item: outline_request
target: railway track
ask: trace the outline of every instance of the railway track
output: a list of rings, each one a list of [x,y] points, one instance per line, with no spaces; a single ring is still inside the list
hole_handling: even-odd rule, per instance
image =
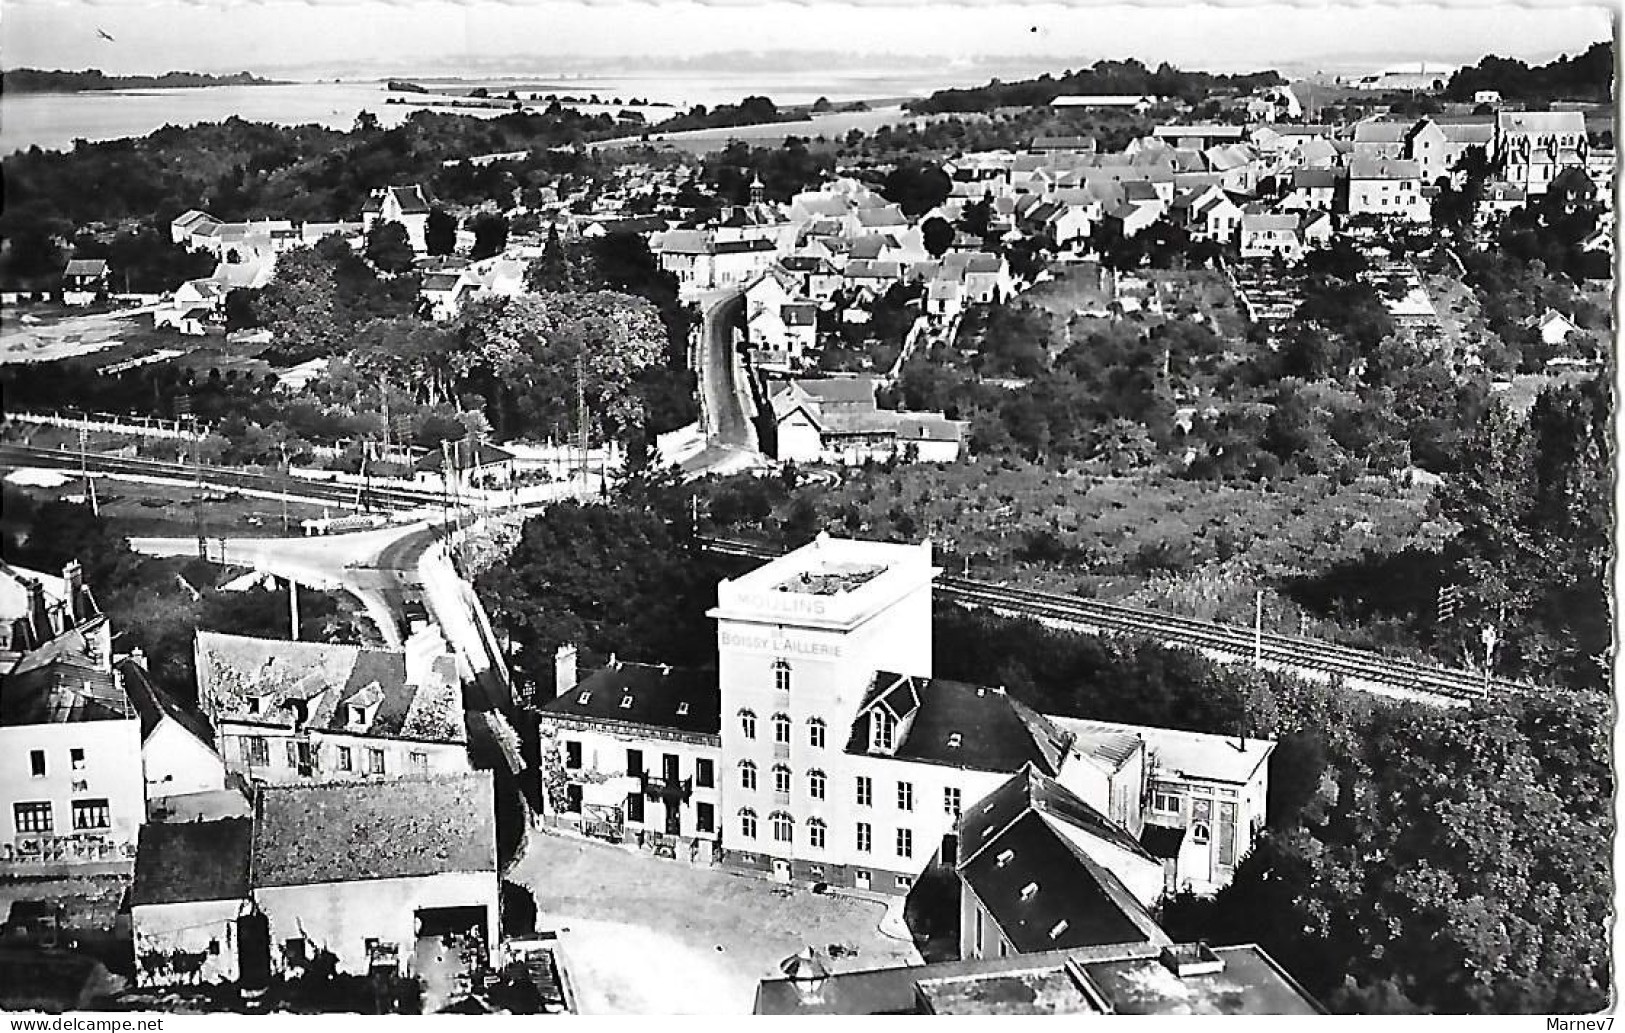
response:
[[[293,494],[352,507],[358,507],[358,489],[354,485],[290,478],[251,471],[210,466],[199,466],[158,460],[89,453],[81,457],[80,452],[12,444],[0,444],[0,462],[78,472],[83,467],[98,473],[156,477],[183,482],[201,480],[207,488],[246,489]],[[373,508],[385,510],[411,510],[443,504],[438,492],[374,485],[365,492]]]
[[[1418,695],[1438,697],[1454,702],[1470,701],[1485,696],[1483,674],[1387,656],[1318,639],[1267,633],[1257,637],[1252,629],[1159,611],[977,581],[963,577],[941,576],[935,583],[942,596],[968,605],[1086,627],[1105,634],[1152,638],[1207,651],[1251,659],[1256,653],[1263,662]],[[700,546],[714,553],[761,559],[774,558],[780,551],[753,543],[700,535]],[[1492,691],[1529,692],[1530,686],[1493,678],[1489,686]]]

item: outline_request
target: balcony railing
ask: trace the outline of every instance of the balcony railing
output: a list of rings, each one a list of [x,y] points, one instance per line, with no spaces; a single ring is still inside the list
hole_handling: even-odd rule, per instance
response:
[[[643,795],[651,799],[676,800],[684,803],[691,797],[693,789],[693,777],[681,779],[669,779],[651,775],[646,772],[641,774]]]

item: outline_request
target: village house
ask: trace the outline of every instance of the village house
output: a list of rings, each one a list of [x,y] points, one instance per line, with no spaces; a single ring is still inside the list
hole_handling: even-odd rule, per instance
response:
[[[1565,315],[1553,309],[1548,309],[1544,314],[1531,322],[1543,343],[1553,348],[1566,343],[1570,336],[1580,331],[1579,327]]]
[[[251,910],[250,873],[252,821],[246,817],[214,820],[148,824],[141,830],[129,900],[137,981],[144,986],[204,983],[234,983],[241,977],[241,954],[250,948],[238,932]]]
[[[723,241],[710,231],[696,230],[673,230],[656,237],[651,246],[663,270],[676,276],[685,298],[699,292],[742,284],[769,267],[773,262],[777,248],[773,241],[760,239]]]
[[[462,271],[429,272],[423,276],[419,288],[421,312],[432,320],[444,322],[454,319],[460,314],[465,303],[479,292],[478,284]]]
[[[490,772],[460,771],[378,781],[267,785],[258,789],[253,818],[251,884],[254,905],[266,916],[273,970],[300,970],[320,951],[333,954],[342,972],[364,975],[381,966],[412,975],[429,953],[454,948],[449,940],[465,942],[489,965],[499,935],[499,890],[493,789]]]
[[[1430,117],[1424,117],[1411,128],[1406,137],[1405,157],[1417,162],[1422,184],[1431,185],[1443,177],[1458,181],[1464,176],[1457,168],[1469,152],[1476,149],[1487,163],[1494,150],[1495,125],[1487,120],[1467,122],[1437,121]]]
[[[172,810],[222,806],[233,808],[233,801],[211,798],[229,790],[225,765],[214,746],[216,734],[206,718],[195,709],[180,702],[150,679],[144,655],[138,650],[115,664],[115,677],[139,716],[144,789],[148,818],[161,817]]]
[[[638,845],[656,854],[707,864],[714,862],[720,829],[719,741],[719,700],[715,671],[697,671],[615,660],[577,682],[575,646],[562,646],[555,657],[555,698],[540,707],[539,722],[550,742],[544,774],[558,821],[587,835]]]
[[[402,652],[325,643],[276,641],[199,630],[195,644],[199,706],[215,728],[217,747],[229,770],[252,783],[302,781],[385,779],[469,769],[458,667],[433,624],[416,629]]]
[[[1391,119],[1373,119],[1355,124],[1352,140],[1353,149],[1352,154],[1354,159],[1401,159],[1405,157],[1407,135],[1413,123],[1405,120]]]
[[[80,871],[116,870],[129,864],[145,811],[140,719],[111,668],[106,619],[98,616],[82,623],[24,656],[0,681],[0,802],[11,828],[0,844],[0,876],[65,876]]]
[[[494,795],[489,772],[463,772],[379,782],[341,782],[258,787],[251,817],[149,825],[142,833],[130,899],[138,978],[145,985],[206,981],[263,980],[273,973],[296,977],[324,953],[332,956],[339,972],[363,976],[382,970],[412,976],[451,953],[472,959],[474,969],[490,966],[500,927]]]
[[[425,234],[428,216],[432,206],[420,185],[377,188],[372,191],[362,210],[362,235],[370,234],[375,224],[382,221],[398,223],[404,227],[413,251],[419,254],[427,253]]]
[[[1320,169],[1305,168],[1292,170],[1288,191],[1276,206],[1284,211],[1314,211],[1331,212],[1335,206],[1340,177],[1336,171],[1330,168]]]
[[[65,305],[82,307],[90,305],[106,298],[110,288],[111,269],[105,259],[70,259],[64,267],[61,279],[62,300]]]
[[[1349,169],[1347,211],[1350,216],[1367,215],[1425,224],[1431,217],[1429,206],[1421,191],[1420,169],[1418,163],[1410,160],[1356,155]]]
[[[1302,257],[1305,245],[1298,232],[1300,217],[1296,214],[1246,214],[1241,217],[1239,225],[1239,253],[1242,258],[1280,258],[1294,263]]]
[[[1029,766],[973,806],[959,822],[960,954],[967,959],[1126,943],[1170,944],[1148,910],[1163,893],[1163,865],[1128,831],[1049,778]]]
[[[776,265],[745,288],[746,336],[752,352],[753,361],[759,369],[789,372],[797,371],[806,363],[808,353],[816,346],[817,306],[812,300],[796,295],[796,278]]]
[[[1076,736],[1080,746],[1099,749],[1128,735],[1144,744],[1145,794],[1141,824],[1136,830],[1145,848],[1164,862],[1165,889],[1169,892],[1187,889],[1199,894],[1211,894],[1231,882],[1237,865],[1265,824],[1268,793],[1268,761],[1274,750],[1273,740],[1224,736],[1110,722],[1054,717],[1054,725]]]
[[[1244,213],[1234,197],[1216,184],[1202,188],[1189,191],[1177,197],[1170,211],[1176,222],[1188,231],[1192,239],[1207,240],[1222,244],[1228,244],[1234,241]]]
[[[879,409],[875,399],[876,381],[868,376],[790,380],[779,385],[770,398],[777,429],[777,458],[802,462],[833,461],[853,465],[896,458],[904,461],[953,462],[959,458],[966,424],[945,419],[940,413],[907,412]]]

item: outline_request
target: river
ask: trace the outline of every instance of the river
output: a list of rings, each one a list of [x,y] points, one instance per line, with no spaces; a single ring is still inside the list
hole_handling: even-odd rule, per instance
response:
[[[295,84],[42,94],[0,95],[0,154],[36,146],[49,149],[69,149],[77,139],[95,141],[145,135],[163,126],[222,121],[233,116],[285,125],[313,124],[348,130],[360,110],[372,111],[386,127],[400,124],[417,106],[384,103],[390,95],[382,82],[304,82]],[[833,102],[926,95],[938,87],[969,84],[951,74],[812,72],[771,76],[715,74],[608,77],[521,77],[487,80],[420,79],[415,82],[464,89],[483,84],[495,95],[515,90],[522,98],[534,93],[584,97],[596,93],[603,102],[636,98],[687,108],[695,104],[735,103],[747,95],[764,95],[781,105],[806,104],[824,96]],[[502,112],[458,109],[461,113],[494,115]],[[967,73],[971,82],[985,81],[985,73]],[[656,121],[663,109],[648,113]]]

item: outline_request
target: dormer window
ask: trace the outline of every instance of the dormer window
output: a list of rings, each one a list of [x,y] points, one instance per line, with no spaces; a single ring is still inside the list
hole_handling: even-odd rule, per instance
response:
[[[1038,884],[1035,882],[1031,882],[1022,887],[1020,895],[1021,901],[1030,901],[1035,897],[1038,891]]]
[[[690,704],[687,702],[680,702],[677,707],[676,712],[678,716],[685,716],[689,714],[690,710]]]
[[[352,706],[348,708],[349,716],[349,724],[354,725],[363,725],[367,723],[366,708],[357,706]]]
[[[1002,868],[1009,864],[1014,858],[1014,851],[1010,849],[1006,849],[998,854],[996,858],[996,867]]]
[[[962,735],[958,732],[954,732],[949,735],[947,742],[948,748],[959,748],[962,741]]]
[[[585,705],[589,703],[591,692],[581,692],[578,696],[578,705]]]
[[[870,751],[891,753],[895,746],[896,720],[888,711],[878,709],[872,712],[870,725],[871,735]]]
[[[246,699],[247,710],[250,715],[258,716],[264,714],[264,696],[248,696]]]
[[[633,705],[633,696],[630,694],[624,694],[620,704],[620,709],[630,709]]]

